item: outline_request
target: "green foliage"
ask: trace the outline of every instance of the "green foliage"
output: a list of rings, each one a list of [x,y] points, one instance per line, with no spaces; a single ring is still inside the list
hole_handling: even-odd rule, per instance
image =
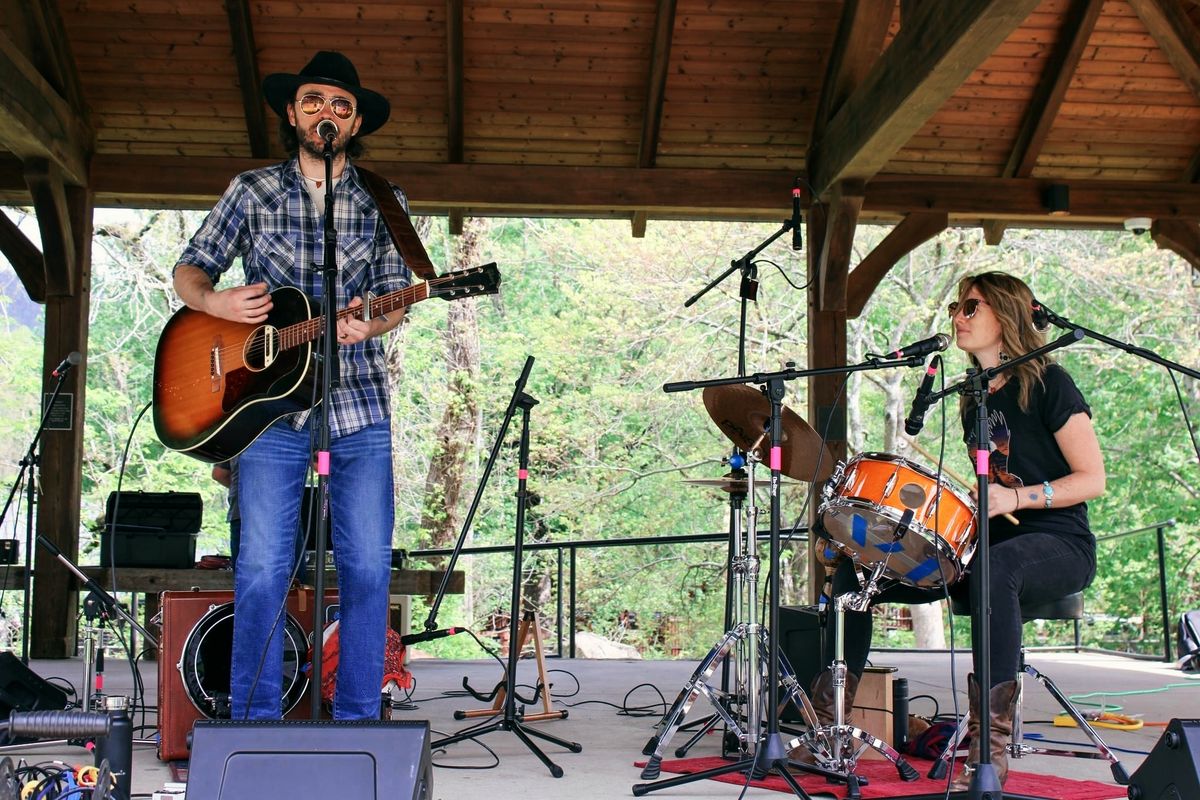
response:
[[[464,507],[484,477],[483,468],[526,355],[537,358],[527,390],[532,396],[527,542],[625,541],[669,534],[727,534],[729,508],[724,494],[683,484],[683,477],[720,477],[730,446],[705,413],[699,392],[663,393],[664,382],[734,375],[738,368],[738,282],[735,274],[686,310],[682,302],[775,230],[772,225],[654,222],[643,239],[631,239],[627,222],[564,220],[486,220],[483,261],[497,260],[504,278],[501,295],[464,301],[478,305],[481,371],[471,386],[481,414],[478,439],[465,467]],[[851,361],[948,329],[944,309],[958,277],[985,269],[1005,269],[1028,279],[1042,301],[1081,324],[1192,366],[1199,364],[1197,288],[1190,267],[1143,239],[1117,233],[1009,231],[1001,247],[986,247],[975,230],[950,230],[900,261],[848,329]],[[177,304],[170,283],[170,267],[200,217],[176,212],[107,213],[96,227],[81,535],[89,541],[124,463],[123,489],[201,491],[206,505],[200,553],[227,552],[223,489],[210,479],[208,466],[162,449],[146,417],[131,431],[150,395],[150,374],[158,332]],[[1200,474],[1168,373],[1093,340],[1067,348],[1061,357],[1090,402],[1108,465],[1108,492],[1090,507],[1095,531],[1108,534],[1175,518],[1168,536],[1168,576],[1173,612],[1198,605],[1200,591],[1187,568],[1199,553]],[[724,540],[706,544],[609,547],[579,551],[574,586],[565,561],[563,587],[553,552],[527,552],[525,578],[548,587],[537,599],[544,625],[554,627],[559,593],[576,592],[579,627],[632,642],[647,653],[693,657],[707,650],[722,632],[728,564]],[[397,523],[394,545],[411,550],[430,544],[421,509],[439,504],[425,486],[442,410],[458,397],[446,368],[447,304],[431,300],[414,307],[394,343],[403,369],[393,401]],[[1154,538],[1140,535],[1104,543],[1088,609],[1106,615],[1084,635],[1153,651],[1158,641]],[[746,369],[753,373],[808,362],[804,262],[779,244],[763,253],[780,264],[759,263],[759,299],[747,307]],[[13,476],[20,446],[34,426],[41,360],[39,331],[6,316],[2,380],[10,401],[0,418],[3,476]],[[851,449],[907,452],[897,435],[916,376],[898,370],[891,375],[858,375],[848,382]],[[514,540],[518,417],[509,429],[480,501],[468,544],[506,546]],[[507,556],[464,557],[468,594],[447,600],[439,622],[483,629],[490,614],[509,607],[511,563]],[[966,473],[955,415],[950,411],[944,444],[936,439],[942,421],[931,413],[923,441]],[[470,266],[446,263],[455,246],[437,220],[426,244],[441,270]],[[464,636],[423,646],[441,657],[478,657],[478,646]],[[785,489],[784,523],[800,517],[806,486]],[[804,571],[781,563],[788,597],[805,597]],[[790,385],[786,405],[808,418],[807,385],[800,380]],[[857,262],[887,231],[865,225],[858,231]],[[1182,399],[1195,419],[1200,408],[1200,386],[1181,378]],[[617,620],[625,610],[637,613],[639,629],[622,629]],[[966,365],[953,349],[944,372],[952,376]],[[419,627],[428,608],[417,604],[412,613]]]

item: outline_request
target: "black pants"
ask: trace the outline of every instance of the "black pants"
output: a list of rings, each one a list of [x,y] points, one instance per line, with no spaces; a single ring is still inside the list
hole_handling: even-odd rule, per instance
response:
[[[1022,629],[1021,605],[1051,602],[1086,588],[1095,576],[1095,542],[1093,537],[1029,532],[993,543],[990,548],[991,680],[993,686],[1013,679],[1018,669]],[[868,658],[872,636],[872,620],[869,612],[846,612],[844,652],[848,670],[860,678]],[[944,589],[925,589],[894,583],[874,597],[871,605],[890,603],[918,604],[933,602],[947,597]],[[950,588],[949,595],[957,599],[971,599],[971,608],[975,607],[982,586],[973,567],[978,563],[978,554],[961,580]],[[832,596],[859,590],[858,572],[853,562],[845,559],[833,574]],[[825,663],[832,663],[835,653],[836,617],[829,605],[825,626]],[[973,667],[979,672],[981,661],[977,636],[972,633]]]

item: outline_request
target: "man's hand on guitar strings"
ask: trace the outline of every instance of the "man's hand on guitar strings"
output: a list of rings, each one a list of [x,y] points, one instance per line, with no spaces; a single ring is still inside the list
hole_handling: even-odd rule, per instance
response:
[[[204,296],[204,311],[212,316],[236,322],[256,324],[265,322],[273,305],[272,299],[265,282],[221,290],[214,290]]]

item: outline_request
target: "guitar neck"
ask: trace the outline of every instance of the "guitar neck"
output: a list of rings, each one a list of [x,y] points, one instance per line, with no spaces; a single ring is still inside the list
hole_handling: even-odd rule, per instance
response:
[[[362,319],[364,310],[368,311],[367,317],[372,319],[381,315],[385,315],[395,310],[405,308],[429,297],[429,284],[423,282],[391,293],[369,299],[369,308],[362,306],[343,309],[337,312],[337,320],[354,318]],[[324,314],[286,327],[280,330],[282,348],[288,348],[314,341],[321,335],[324,324]]]

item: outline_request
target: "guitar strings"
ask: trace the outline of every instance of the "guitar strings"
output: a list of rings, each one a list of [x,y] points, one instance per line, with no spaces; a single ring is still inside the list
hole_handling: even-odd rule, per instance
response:
[[[423,298],[417,296],[423,291],[453,281],[460,280],[463,276],[462,271],[454,274],[435,278],[427,281],[372,300],[370,306],[388,305],[379,313],[386,314],[398,307],[410,305]],[[319,336],[324,322],[323,316],[301,321],[277,330],[279,345],[278,350],[284,350],[314,339]],[[238,345],[225,346],[218,349],[218,353],[223,359],[234,353],[244,352],[248,355],[262,355],[266,350],[264,337],[260,336],[248,349]],[[337,319],[349,318],[356,315],[357,309],[346,308],[337,313]]]

